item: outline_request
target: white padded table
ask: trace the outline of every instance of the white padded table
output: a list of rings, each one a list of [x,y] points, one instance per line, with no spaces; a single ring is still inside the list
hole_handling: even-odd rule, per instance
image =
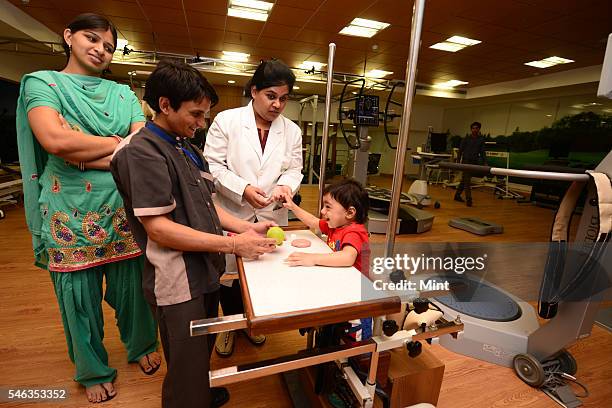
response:
[[[287,240],[273,252],[266,254],[254,261],[237,257],[237,262],[247,323],[252,334],[278,332],[339,322],[359,318],[395,313],[400,311],[400,299],[385,292],[374,290],[370,281],[359,271],[353,267],[289,266],[283,262],[292,252],[331,253],[332,251],[323,241],[311,232],[306,230],[286,231]],[[312,245],[307,248],[298,248],[291,246],[291,240],[298,239],[308,239]]]

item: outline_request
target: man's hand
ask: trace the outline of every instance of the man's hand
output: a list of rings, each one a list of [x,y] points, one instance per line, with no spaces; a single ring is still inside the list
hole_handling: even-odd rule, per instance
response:
[[[271,201],[266,196],[265,192],[259,188],[248,184],[243,193],[243,197],[252,207],[256,209],[260,209],[266,207]]]
[[[256,259],[265,253],[271,252],[276,249],[276,240],[259,236],[257,232],[251,230],[233,237],[235,244],[234,253],[245,258]]]
[[[290,266],[312,266],[316,265],[315,258],[316,254],[300,252],[294,252],[287,257],[284,262]]]
[[[283,202],[281,201],[285,200],[285,196],[293,197],[293,193],[290,187],[289,186],[281,185],[277,185],[273,190],[271,196],[271,201],[278,201]]]
[[[278,226],[275,222],[269,221],[265,221],[263,222],[251,223],[250,228],[252,230],[261,235],[265,236],[269,228],[273,227],[274,226]]]

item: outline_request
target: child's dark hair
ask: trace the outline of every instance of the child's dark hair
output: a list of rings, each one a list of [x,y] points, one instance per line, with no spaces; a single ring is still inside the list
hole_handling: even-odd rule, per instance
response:
[[[355,207],[355,221],[360,224],[366,223],[369,207],[369,199],[367,191],[362,186],[359,182],[351,179],[348,179],[332,184],[326,187],[323,192],[324,197],[327,193],[347,210],[351,207]]]
[[[73,33],[83,30],[92,29],[110,30],[113,37],[113,49],[116,49],[117,45],[117,32],[115,27],[106,17],[93,13],[83,13],[74,18],[66,27]],[[70,48],[64,39],[62,39],[62,45],[67,57],[70,58]]]
[[[194,101],[198,103],[207,97],[211,102],[211,107],[217,104],[219,99],[217,94],[212,86],[200,72],[193,67],[183,62],[168,59],[160,61],[155,69],[146,81],[145,92],[143,98],[155,112],[160,113],[159,100],[160,97],[168,97],[171,106],[175,111],[178,110],[183,102]]]
[[[262,61],[257,68],[251,79],[248,83],[245,89],[245,92],[250,98],[251,94],[251,87],[254,86],[258,91],[269,87],[286,85],[291,93],[296,80],[296,77],[289,67],[281,60],[272,59],[267,61]]]

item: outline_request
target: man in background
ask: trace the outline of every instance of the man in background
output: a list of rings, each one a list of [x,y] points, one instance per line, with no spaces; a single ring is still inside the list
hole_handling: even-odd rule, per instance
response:
[[[459,151],[458,162],[465,164],[486,165],[485,142],[484,137],[480,134],[481,124],[480,122],[473,122],[470,127],[471,129],[471,134],[467,136],[462,140]],[[454,201],[464,202],[463,198],[460,196],[465,189],[465,201],[468,207],[472,207],[471,184],[471,173],[463,170],[462,178],[454,197]]]

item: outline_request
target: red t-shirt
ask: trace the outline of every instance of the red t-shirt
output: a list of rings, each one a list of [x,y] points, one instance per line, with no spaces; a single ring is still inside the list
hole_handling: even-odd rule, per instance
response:
[[[367,231],[364,224],[352,223],[339,228],[330,228],[326,220],[321,219],[319,222],[319,228],[323,234],[327,234],[327,244],[334,252],[342,250],[344,246],[349,245],[356,249],[358,253],[355,261],[353,265],[356,269],[360,270],[366,277],[369,277],[369,239]]]

